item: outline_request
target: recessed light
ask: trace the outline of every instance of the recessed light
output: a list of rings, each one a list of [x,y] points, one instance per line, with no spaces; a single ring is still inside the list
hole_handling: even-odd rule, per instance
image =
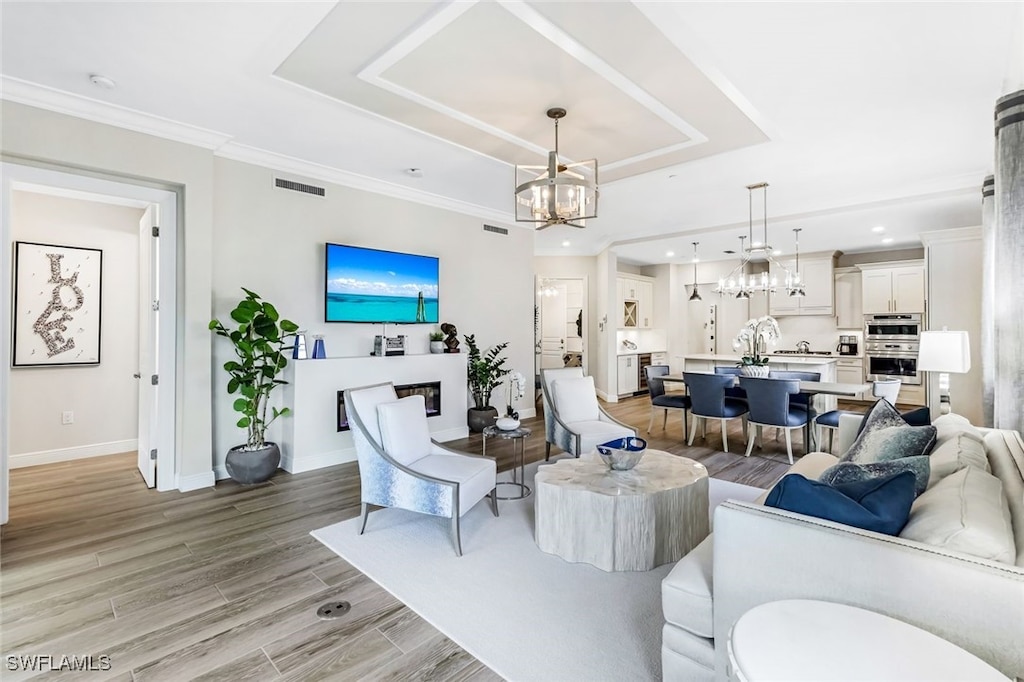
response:
[[[752,242],[751,246],[754,248],[758,248],[762,246],[762,243],[759,241],[754,241],[756,242]]]
[[[773,255],[781,255],[782,253],[783,252],[779,249],[776,249],[773,251]]]
[[[92,84],[103,89],[112,90],[116,88],[116,83],[112,78],[97,74],[90,74],[89,79]]]
[[[571,244],[572,243],[568,240],[566,240],[562,242],[562,246],[565,247],[569,247]]]
[[[888,244],[893,243],[894,239],[890,237],[886,237],[880,241],[884,244]]]
[[[665,256],[670,258],[675,256],[675,255],[674,251],[666,251]]]
[[[872,227],[871,230],[874,233],[881,233],[885,231],[885,227],[880,225],[878,226]]]
[[[423,177],[423,170],[420,168],[413,167],[407,168],[404,172],[409,176],[415,178],[419,178]]]

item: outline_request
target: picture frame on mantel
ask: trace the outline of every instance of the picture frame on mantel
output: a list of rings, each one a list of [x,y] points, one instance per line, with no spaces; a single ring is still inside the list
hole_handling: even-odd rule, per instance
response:
[[[15,241],[15,265],[12,368],[100,364],[101,336],[102,249]]]

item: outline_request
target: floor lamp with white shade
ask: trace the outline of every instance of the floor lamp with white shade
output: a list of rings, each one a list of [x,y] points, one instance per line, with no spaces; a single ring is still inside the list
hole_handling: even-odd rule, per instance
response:
[[[925,331],[921,333],[917,369],[919,371],[939,372],[940,414],[948,414],[951,409],[949,389],[949,373],[967,373],[971,368],[969,335],[966,331],[944,331]]]

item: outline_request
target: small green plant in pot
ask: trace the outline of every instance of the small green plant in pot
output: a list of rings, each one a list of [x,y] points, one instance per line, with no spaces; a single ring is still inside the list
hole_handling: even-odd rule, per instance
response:
[[[445,345],[443,341],[445,337],[443,333],[439,331],[429,333],[429,338],[430,342],[429,347],[431,353],[440,354],[444,353]]]
[[[241,414],[236,426],[247,430],[247,443],[229,449],[226,462],[227,471],[234,480],[244,484],[262,483],[273,475],[280,463],[280,451],[277,444],[265,441],[265,430],[274,420],[291,412],[287,407],[280,409],[268,406],[270,394],[276,387],[288,383],[277,378],[288,363],[284,352],[299,327],[289,320],[281,318],[274,306],[243,286],[244,297],[230,314],[236,326],[229,328],[216,319],[210,320],[209,329],[218,335],[230,339],[237,359],[226,362],[223,366],[230,377],[227,384],[228,394],[241,394],[233,403],[233,409]]]
[[[469,389],[475,403],[468,411],[468,424],[472,432],[480,432],[486,427],[494,424],[498,413],[496,408],[490,406],[491,394],[494,388],[501,384],[501,379],[512,370],[503,368],[507,358],[499,356],[507,348],[508,342],[499,343],[481,353],[473,334],[464,336],[468,349],[467,374]]]

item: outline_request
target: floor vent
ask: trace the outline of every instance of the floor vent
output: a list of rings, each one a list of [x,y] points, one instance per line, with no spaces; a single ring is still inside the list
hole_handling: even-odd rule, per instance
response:
[[[322,197],[325,197],[325,188],[297,182],[280,178],[275,178],[275,187],[309,194]]]
[[[496,226],[484,224],[483,227],[484,231],[492,232],[503,235],[508,235],[508,229]]]

